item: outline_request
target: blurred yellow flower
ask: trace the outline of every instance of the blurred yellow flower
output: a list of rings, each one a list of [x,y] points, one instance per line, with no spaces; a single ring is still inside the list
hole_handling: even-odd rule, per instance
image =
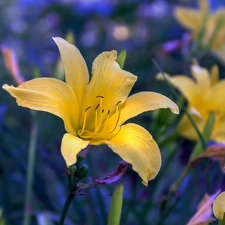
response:
[[[210,72],[206,69],[201,67],[195,62],[191,67],[191,74],[193,79],[187,76],[183,75],[170,76],[166,74],[168,81],[176,88],[181,92],[186,99],[188,103],[188,110],[199,130],[202,132],[208,118],[210,112],[213,112],[215,116],[215,122],[211,136],[211,140],[221,142],[225,142],[225,103],[224,105],[225,97],[224,93],[225,87],[225,80],[219,81],[219,76],[218,67],[215,65],[212,67]],[[178,126],[178,132],[183,136],[188,139],[194,140],[198,140],[198,136],[187,116],[184,114]],[[159,79],[164,79],[164,75],[160,74],[156,77]]]
[[[192,32],[192,39],[198,42],[205,47],[211,49],[214,54],[225,64],[225,8],[221,8],[215,12],[210,12],[209,7],[207,0],[199,0],[200,9],[198,10],[187,8],[181,7],[177,7],[174,13],[176,18],[183,26],[187,28]]]
[[[225,214],[225,192],[223,192],[219,194],[216,198],[213,205],[213,212],[216,218],[220,220],[223,220],[224,212]]]
[[[61,147],[61,151],[68,167],[75,163],[77,154],[89,145],[97,145],[106,144],[123,159],[132,164],[133,169],[137,172],[142,179],[144,185],[147,185],[149,180],[153,179],[157,174],[161,165],[161,156],[158,146],[155,142],[150,134],[142,127],[133,123],[123,124],[127,120],[145,111],[154,110],[160,108],[170,108],[172,112],[177,114],[179,110],[176,104],[166,97],[160,94],[152,92],[141,92],[128,97],[137,77],[130,73],[121,69],[116,61],[117,54],[116,51],[104,52],[97,56],[93,63],[92,70],[92,76],[89,83],[89,76],[86,64],[82,56],[77,48],[63,39],[58,37],[53,38],[59,49],[64,66],[66,79],[66,83],[54,78],[39,78],[28,81],[17,87],[7,85],[3,85],[3,88],[16,98],[18,105],[32,109],[48,112],[60,117],[63,119],[67,133],[63,137]]]

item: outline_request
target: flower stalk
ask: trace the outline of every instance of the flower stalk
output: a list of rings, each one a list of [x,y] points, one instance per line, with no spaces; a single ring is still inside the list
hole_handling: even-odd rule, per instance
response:
[[[69,192],[67,198],[60,216],[59,225],[63,225],[69,208],[71,203],[73,199],[76,194],[77,189],[78,191],[79,186],[78,184],[80,181],[88,176],[88,167],[84,164],[81,165],[81,163],[83,159],[82,157],[78,156],[76,166],[70,166],[67,171],[68,183],[69,188]]]
[[[36,147],[38,131],[38,123],[36,117],[36,112],[34,111],[30,111],[32,116],[32,123],[30,139],[28,151],[28,162],[27,175],[26,188],[25,203],[24,212],[23,225],[29,225],[30,223],[31,209],[32,189],[34,177],[35,158],[36,154]]]
[[[204,139],[204,142],[207,143],[210,139],[213,129],[215,122],[215,114],[212,112],[210,112],[208,119],[205,126],[202,134]],[[194,160],[197,157],[202,153],[204,149],[202,145],[199,140],[199,142],[196,145],[192,152],[190,159],[190,160]]]
[[[63,225],[68,211],[70,205],[74,197],[74,194],[70,193],[68,195],[62,211],[59,222],[59,225]]]

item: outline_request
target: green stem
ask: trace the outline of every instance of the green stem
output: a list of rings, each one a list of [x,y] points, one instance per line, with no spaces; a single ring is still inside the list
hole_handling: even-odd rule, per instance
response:
[[[136,184],[133,191],[132,195],[127,204],[126,208],[126,212],[124,213],[123,220],[124,224],[126,224],[126,219],[127,221],[128,216],[132,209],[135,203],[135,199],[137,195],[138,191],[140,188],[140,186],[141,182],[136,182]]]
[[[169,144],[174,142],[179,136],[179,133],[176,131],[175,131],[172,133],[167,135],[163,140],[159,141],[158,140],[158,144],[160,148],[161,149],[162,149]]]
[[[99,188],[95,188],[92,190],[90,190],[90,197],[91,201],[93,204],[93,211],[95,211],[96,219],[96,220],[99,225],[103,223],[103,221],[106,221],[107,219],[106,215],[107,215],[106,207],[105,205],[105,201]],[[86,158],[89,166],[89,168],[92,174],[90,174],[94,177],[97,177],[96,168],[93,164],[93,159],[92,161],[89,154]],[[96,209],[96,204],[98,204],[98,206],[99,210]]]
[[[168,155],[166,161],[164,162],[164,166],[160,172],[157,177],[157,179],[151,188],[151,190],[150,194],[148,198],[148,200],[142,210],[141,216],[140,219],[140,224],[146,224],[145,218],[147,218],[147,214],[149,213],[151,206],[153,197],[156,191],[161,184],[160,181],[162,181],[162,179],[167,171],[168,171],[168,167],[170,166],[170,163],[173,159],[177,152],[178,152],[176,148],[171,148],[173,149],[168,149],[167,154],[168,152]]]
[[[190,171],[192,168],[193,167],[192,164],[188,164],[187,166],[176,182],[171,188],[169,195],[169,196],[175,194],[173,193],[177,193],[176,192],[184,179]]]
[[[178,189],[184,179],[190,171],[192,168],[192,164],[189,163],[185,169],[176,182],[171,188],[169,192],[167,197],[166,198],[166,202],[169,203],[171,199],[174,195]],[[179,199],[176,199],[174,203],[170,206],[170,208],[165,211],[165,209],[163,210],[162,215],[158,224],[158,225],[162,225],[172,210],[176,205],[178,203]]]
[[[199,138],[203,149],[206,147],[206,144],[203,136],[199,130],[197,126],[192,118],[190,114],[183,103],[181,105],[190,122],[197,134]],[[160,67],[154,59],[153,58],[153,62],[162,74],[164,76],[165,80],[171,91],[171,92],[174,96],[174,97],[178,99],[179,97],[179,96],[176,92],[173,86],[171,85],[162,69]]]
[[[207,120],[203,130],[202,136],[204,140],[205,144],[206,143],[210,140],[214,125],[215,121],[215,116],[213,112],[210,112]],[[204,146],[203,147],[201,141],[198,141],[194,148],[190,157],[190,160],[194,160],[197,157],[203,152],[206,147],[206,145]]]
[[[32,119],[32,123],[30,139],[28,151],[28,161],[27,176],[25,198],[25,203],[24,212],[23,225],[28,225],[30,224],[31,208],[32,188],[34,176],[35,156],[36,152],[36,148],[38,129],[38,125],[36,119],[36,113],[33,111],[31,111]]]
[[[179,202],[181,198],[179,196],[178,199],[177,197],[171,206],[167,211],[163,213],[162,217],[161,217],[159,222],[158,225],[162,225],[167,217],[169,216],[171,212],[172,212]]]
[[[192,164],[188,164],[188,165],[183,172],[174,185],[172,186],[166,199],[166,202],[169,203],[171,199],[174,195],[178,189],[184,179],[190,171],[192,168]],[[166,210],[167,211],[163,210],[162,215],[158,224],[158,225],[162,225],[167,217],[168,217],[173,210],[175,206],[176,206],[180,199],[181,198],[177,198],[178,199],[175,199],[174,203]]]
[[[74,196],[74,194],[68,194],[67,198],[62,211],[59,222],[59,225],[63,225],[64,223],[65,218],[67,214],[67,212],[72,201]]]
[[[194,165],[192,162],[193,158],[194,159],[201,154],[204,149],[202,145],[202,141],[200,139],[199,142],[196,144],[194,149],[190,158],[190,161],[176,182],[171,188],[167,197],[166,201],[169,202],[171,198],[177,191],[184,179],[193,167]],[[210,113],[202,134],[200,135],[202,136],[205,143],[210,139],[211,134],[213,127],[215,118],[213,113]],[[160,222],[165,220],[165,218],[169,215],[171,211],[171,207],[165,212],[163,212],[163,215],[160,221]],[[207,185],[207,189],[211,187]],[[208,178],[207,181],[208,182],[209,182]],[[172,208],[174,207],[173,205]]]

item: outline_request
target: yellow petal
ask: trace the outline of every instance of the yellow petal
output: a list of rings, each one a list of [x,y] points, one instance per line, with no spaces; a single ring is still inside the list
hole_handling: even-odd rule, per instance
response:
[[[221,113],[225,112],[224,96],[225,84],[225,80],[222,80],[213,86],[207,93],[205,97],[205,103],[208,107],[209,110],[216,111],[220,113]]]
[[[220,220],[224,219],[223,218],[223,216],[225,212],[225,192],[223,192],[221,193],[217,196],[213,205],[213,212],[216,218]]]
[[[214,86],[217,82],[218,84],[219,78],[219,70],[217,65],[213,65],[211,68],[211,85]]]
[[[201,24],[202,16],[200,12],[200,11],[195,10],[191,9],[189,9],[181,7],[177,7],[174,13],[175,14],[175,18],[185,27],[192,30],[196,31],[200,28]]]
[[[77,155],[81,150],[86,148],[88,146],[89,142],[90,141],[85,141],[79,138],[68,133],[66,133],[63,137],[61,145],[61,152],[64,159],[68,167],[69,166],[75,163],[76,163],[77,159]]]
[[[198,96],[199,97],[202,97],[202,92],[198,89],[198,85],[190,78],[186,76],[180,75],[174,76],[172,77],[166,74],[165,75],[168,81],[169,82],[182,93],[187,100],[191,105],[196,105],[199,100]],[[162,74],[158,74],[157,77],[157,79],[161,80],[165,80],[164,76]]]
[[[128,98],[123,109],[121,111],[119,124],[122,124],[127,120],[131,118],[140,114],[140,113],[152,110],[163,108],[170,108],[170,109],[173,113],[177,114],[179,113],[179,109],[177,105],[171,100],[165,96],[154,92],[141,92],[128,97]]]
[[[215,123],[212,135],[212,140],[216,141],[217,142],[221,142],[225,143],[225,128],[224,130],[225,126],[225,115],[223,112],[223,116],[218,116],[216,117],[217,119]]]
[[[59,49],[64,67],[65,70],[66,82],[72,87],[76,94],[78,101],[80,106],[81,102],[83,96],[84,90],[89,80],[89,75],[88,71],[87,66],[79,50],[73,45],[69,43],[65,40],[59,37],[55,37],[57,38],[53,38]]]
[[[223,7],[221,8],[219,8],[214,14],[215,18],[216,16],[217,21],[221,20],[220,23],[221,21],[221,26],[224,25],[225,25],[225,17],[224,19],[225,13],[225,8]]]
[[[208,37],[205,37],[205,41],[207,45],[211,38],[210,46],[209,47],[217,58],[221,60],[222,63],[225,63],[225,45],[224,47],[225,37],[224,33],[225,31],[225,9],[223,8],[218,10],[217,9],[216,13],[212,14],[208,23],[207,24]]]
[[[76,134],[76,130],[78,125],[79,110],[75,93],[69,85],[59,80],[52,78],[38,78],[26,82],[16,87],[11,86],[7,85],[3,85],[3,89],[10,93],[10,95],[16,98],[18,105],[32,109],[37,110],[48,112],[60,117],[64,120],[65,128],[67,131],[73,134]]]
[[[127,124],[122,127],[118,134],[109,141],[106,141],[106,144],[125,161],[132,164],[133,170],[137,172],[142,179],[142,183],[147,186],[148,185],[148,181],[154,179],[158,173],[161,166],[161,157],[160,152],[158,146],[149,133],[142,127],[135,124]]]
[[[197,65],[193,65],[192,67],[191,65],[191,69],[192,75],[195,79],[196,80],[198,85],[198,89],[200,89],[201,93],[203,93],[207,91],[210,87],[211,83],[210,75],[208,71],[208,70]]]
[[[192,140],[197,140],[199,139],[198,135],[193,127],[193,126],[190,121],[186,115],[184,115],[181,119],[178,125],[178,130],[179,134],[187,139]],[[195,114],[191,114],[192,118],[200,131],[202,131],[204,126],[204,122],[203,119],[200,118],[199,115]]]
[[[116,61],[117,54],[115,50],[110,52],[104,52],[98,56],[96,58],[93,63],[92,72],[92,77],[90,83],[89,83],[85,92],[85,98],[84,109],[91,105],[95,105],[95,106],[99,103],[99,99],[96,99],[96,96],[100,96],[104,97],[103,104],[104,110],[112,110],[112,106],[115,109],[116,104],[120,101],[121,102],[125,101],[130,92],[130,91],[134,84],[137,79],[137,77],[130,73],[126,71],[121,69],[119,65]]]
[[[209,7],[208,0],[199,0],[199,7],[201,12],[204,13],[208,11],[209,11]]]

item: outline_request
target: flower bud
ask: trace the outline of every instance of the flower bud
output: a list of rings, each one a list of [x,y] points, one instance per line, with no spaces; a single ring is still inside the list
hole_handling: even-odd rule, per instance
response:
[[[72,175],[76,173],[77,169],[77,167],[75,166],[72,166],[68,167],[68,171],[67,169],[68,175]]]
[[[87,177],[89,172],[88,166],[85,164],[83,164],[77,171],[77,178],[78,176],[80,180]]]

